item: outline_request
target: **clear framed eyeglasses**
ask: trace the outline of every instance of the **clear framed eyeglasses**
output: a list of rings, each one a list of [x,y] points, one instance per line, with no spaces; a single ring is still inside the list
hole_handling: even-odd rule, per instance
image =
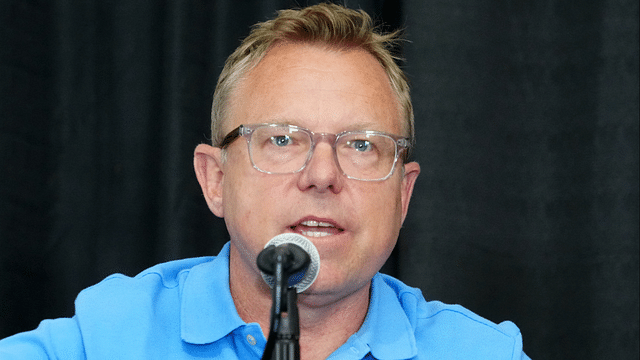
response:
[[[316,144],[326,138],[332,145],[335,159],[339,167],[345,176],[351,179],[366,181],[381,181],[390,177],[393,173],[401,154],[405,154],[410,144],[409,138],[375,131],[348,131],[337,134],[321,133],[315,133],[307,129],[292,125],[280,124],[255,124],[253,125],[242,125],[232,131],[224,138],[219,147],[224,149],[239,137],[244,137],[247,141],[250,159],[253,167],[262,172],[270,174],[286,174],[299,172],[304,169],[312,157]]]

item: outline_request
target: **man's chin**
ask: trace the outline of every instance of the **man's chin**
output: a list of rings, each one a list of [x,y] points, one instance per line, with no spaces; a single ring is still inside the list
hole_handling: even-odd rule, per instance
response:
[[[361,295],[365,293],[368,296],[371,280],[354,282],[351,280],[338,281],[334,278],[322,278],[319,274],[318,278],[310,288],[298,295],[298,299],[299,303],[314,307],[325,306],[345,299],[349,297]]]

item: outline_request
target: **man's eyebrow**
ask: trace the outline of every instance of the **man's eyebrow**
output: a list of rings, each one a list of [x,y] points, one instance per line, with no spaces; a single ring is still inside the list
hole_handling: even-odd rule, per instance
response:
[[[341,130],[336,132],[337,133],[352,131],[385,131],[379,128],[380,123],[373,121],[364,120],[360,121],[356,121],[355,123],[347,124]],[[303,128],[308,128],[302,125],[300,121],[293,119],[265,119],[264,121],[260,121],[260,123],[278,125],[283,126],[287,126],[291,125]],[[314,132],[314,129],[308,129]]]
[[[362,122],[358,122],[354,124],[350,124],[349,128],[352,129],[349,131],[357,131],[374,130],[378,124],[374,122],[366,121]]]
[[[257,123],[264,124],[270,124],[275,125],[286,126],[290,125],[299,126],[295,120],[289,119],[266,119]]]
[[[358,121],[347,126],[345,128],[343,131],[375,131],[388,132],[388,130],[382,129],[380,127],[381,124],[379,122],[366,120],[361,120],[363,121]]]

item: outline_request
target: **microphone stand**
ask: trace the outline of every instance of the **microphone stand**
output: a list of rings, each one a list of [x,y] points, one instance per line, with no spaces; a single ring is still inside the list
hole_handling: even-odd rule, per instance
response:
[[[306,271],[310,261],[309,255],[297,245],[291,244],[276,246],[269,246],[259,254],[257,261],[259,269],[275,278],[272,290],[272,302],[270,330],[268,340],[261,360],[300,360],[299,334],[300,336],[297,300],[297,291],[295,287],[289,285],[289,278],[302,270]]]

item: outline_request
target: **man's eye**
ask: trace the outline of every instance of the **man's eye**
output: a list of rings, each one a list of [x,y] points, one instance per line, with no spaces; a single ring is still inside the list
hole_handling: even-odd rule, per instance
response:
[[[348,146],[359,152],[364,152],[371,151],[372,149],[372,145],[370,141],[364,140],[352,140],[348,142]]]
[[[285,135],[280,135],[282,136],[272,136],[271,138],[271,142],[275,145],[279,147],[283,147],[291,144],[292,140],[289,136]]]

